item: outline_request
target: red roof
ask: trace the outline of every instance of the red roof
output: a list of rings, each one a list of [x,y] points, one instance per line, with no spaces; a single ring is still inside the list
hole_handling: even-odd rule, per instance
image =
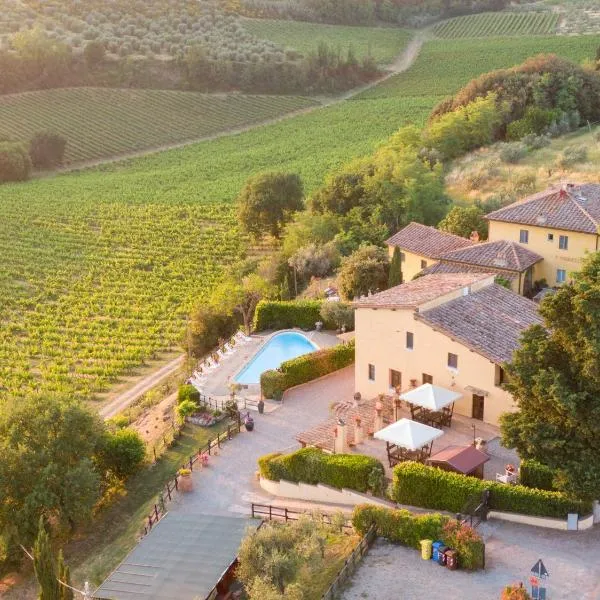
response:
[[[470,474],[490,459],[489,455],[477,449],[473,445],[467,446],[448,446],[428,459],[428,463],[446,463],[455,470],[464,474]]]

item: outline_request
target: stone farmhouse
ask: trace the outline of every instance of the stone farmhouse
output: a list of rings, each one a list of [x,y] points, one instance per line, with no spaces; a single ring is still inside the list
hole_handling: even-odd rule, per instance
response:
[[[542,322],[535,303],[495,283],[496,273],[432,273],[370,296],[355,301],[355,335],[356,343],[355,388],[366,399],[430,382],[463,395],[455,404],[454,412],[497,425],[500,414],[515,409],[510,394],[501,387],[505,377],[502,365],[510,359],[522,332],[531,325]]]
[[[560,187],[553,187],[488,214],[489,233],[487,242],[479,242],[475,235],[469,240],[413,222],[387,240],[390,256],[396,247],[400,247],[404,282],[419,274],[482,272],[495,273],[498,278],[507,282],[515,293],[529,296],[544,283],[552,288],[569,280],[569,273],[577,271],[586,254],[599,250],[600,220],[600,184],[567,184]]]

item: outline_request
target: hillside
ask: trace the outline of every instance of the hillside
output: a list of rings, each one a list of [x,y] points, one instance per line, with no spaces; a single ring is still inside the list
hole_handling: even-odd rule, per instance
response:
[[[26,393],[30,388],[52,389],[89,396],[164,347],[168,349],[179,342],[190,304],[206,295],[224,265],[244,254],[246,242],[237,229],[233,202],[247,175],[271,168],[300,174],[309,193],[329,170],[357,156],[369,153],[407,120],[421,125],[435,104],[474,76],[492,68],[515,65],[536,52],[554,52],[579,61],[596,53],[597,37],[567,38],[549,37],[497,40],[478,40],[434,41],[427,43],[413,68],[365,94],[344,103],[238,135],[98,169],[20,184],[0,186],[0,296],[4,299],[0,312],[4,326],[0,334],[0,375],[4,388],[0,393]]]
[[[216,95],[162,90],[130,90],[99,88],[75,88],[48,90],[0,96],[0,137],[4,136],[27,143],[36,132],[49,129],[64,136],[68,140],[64,164],[117,156],[124,153],[148,149],[212,135],[232,129],[254,124],[315,105],[315,101],[306,98],[291,96]]]
[[[600,182],[600,145],[597,127],[591,132],[585,128],[580,131],[551,140],[547,147],[531,150],[516,163],[510,163],[503,159],[502,150],[506,145],[498,144],[472,153],[456,161],[452,166],[446,178],[447,189],[452,198],[459,203],[495,199],[505,202],[516,200],[518,196],[543,190],[551,185],[567,181],[582,182]],[[584,152],[579,161],[574,154],[573,149]],[[574,156],[574,160],[569,160],[569,156]]]

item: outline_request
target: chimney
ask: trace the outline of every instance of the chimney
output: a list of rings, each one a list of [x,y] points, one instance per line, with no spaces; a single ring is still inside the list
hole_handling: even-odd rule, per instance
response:
[[[379,400],[375,406],[375,416],[373,430],[374,433],[381,430],[384,426],[383,421],[383,405]]]
[[[355,419],[354,438],[354,442],[356,446],[364,441],[364,429],[362,425],[361,417],[356,417]]]
[[[342,419],[338,419],[336,429],[335,427],[334,450],[334,454],[343,454],[348,452],[347,437],[347,428],[346,423]]]
[[[480,239],[479,234],[476,230],[475,230],[471,232],[470,237],[469,239],[474,243],[478,243]]]

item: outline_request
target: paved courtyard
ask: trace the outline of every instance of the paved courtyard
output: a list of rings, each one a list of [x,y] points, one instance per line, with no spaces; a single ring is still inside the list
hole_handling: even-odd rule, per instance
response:
[[[393,544],[381,539],[377,540],[364,559],[341,597],[342,600],[422,600],[434,597],[451,600],[498,600],[502,589],[506,585],[522,581],[527,585],[531,567],[541,558],[549,572],[548,587],[548,600],[600,600],[600,531],[596,529],[584,532],[562,532],[521,525],[494,522],[480,525],[479,530],[486,540],[486,570],[481,572],[449,571],[431,561],[422,560],[417,550]]]
[[[250,502],[270,502],[270,496],[260,488],[255,477],[258,457],[271,452],[299,449],[299,443],[294,439],[297,433],[327,418],[331,402],[351,399],[354,391],[353,365],[310,384],[290,390],[279,408],[267,414],[252,413],[255,423],[254,432],[243,432],[222,446],[218,457],[211,457],[209,467],[193,473],[194,490],[186,494],[179,494],[173,502],[168,504],[168,510],[177,511],[222,514],[233,512],[248,514]]]

